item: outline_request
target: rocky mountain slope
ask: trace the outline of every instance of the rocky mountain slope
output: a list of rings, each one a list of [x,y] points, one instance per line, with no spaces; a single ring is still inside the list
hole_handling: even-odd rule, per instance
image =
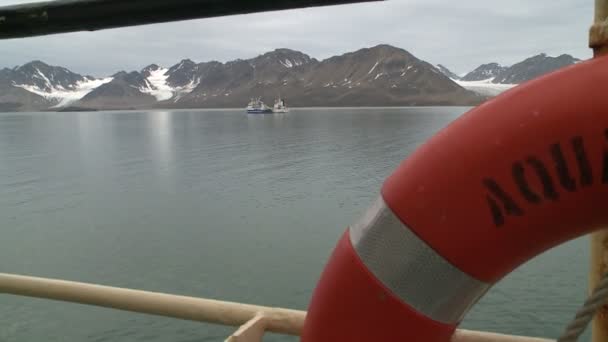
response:
[[[478,67],[461,78],[462,81],[478,81],[490,79],[495,77],[503,72],[508,68],[502,66],[497,63],[486,63],[488,64],[483,64]]]
[[[543,53],[526,59],[511,66],[507,67],[494,63],[483,64],[469,73],[459,80],[454,80],[460,85],[465,88],[485,96],[494,96],[517,85],[564,67],[572,65],[580,61],[580,60],[566,54],[555,57],[549,56]]]
[[[461,78],[442,65],[434,66],[417,58],[408,51],[388,45],[378,45],[319,61],[301,52],[288,49],[278,49],[250,59],[240,59],[223,63],[215,61],[199,63],[186,59],[170,67],[152,64],[138,71],[120,71],[109,77],[99,78],[81,75],[62,67],[52,66],[36,60],[19,67],[0,69],[0,111],[60,110],[69,107],[93,109],[202,108],[226,107],[243,108],[252,97],[261,97],[269,105],[278,96],[285,98],[289,106],[398,106],[421,105],[475,105],[511,86],[578,61],[569,55],[552,57],[542,54],[527,59],[510,67],[504,67],[494,63],[484,64]]]
[[[49,108],[56,108],[68,105],[80,99],[94,89],[111,80],[110,78],[99,79],[89,76],[83,76],[62,67],[51,66],[39,61],[34,61],[11,69],[7,68],[0,70],[0,110],[37,110]]]
[[[519,84],[555,70],[574,64],[580,61],[580,60],[566,54],[555,57],[548,56],[545,54],[540,54],[526,59],[507,68],[496,75],[492,81],[493,83],[512,84]]]
[[[286,99],[290,106],[390,106],[413,105],[473,105],[481,102],[483,98],[461,87],[430,64],[419,59],[407,51],[388,45],[379,45],[319,61],[301,52],[288,49],[278,49],[253,58],[222,63],[214,61],[199,63],[186,59],[168,68],[152,64],[139,71],[119,72],[109,77],[99,79],[74,73],[64,68],[51,66],[38,61],[13,69],[0,70],[0,109],[5,110],[43,110],[73,107],[96,109],[173,108],[244,107],[251,97],[261,97],[268,103],[279,95]]]

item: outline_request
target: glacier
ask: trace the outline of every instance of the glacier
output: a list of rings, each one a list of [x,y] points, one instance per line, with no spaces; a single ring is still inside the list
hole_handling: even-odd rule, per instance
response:
[[[155,97],[158,101],[162,101],[170,99],[173,97],[173,88],[167,84],[167,80],[169,76],[167,73],[168,69],[164,68],[158,68],[158,69],[150,71],[150,76],[146,79],[146,83],[147,87],[143,87],[139,89],[142,93],[146,93],[151,95]]]
[[[79,100],[96,88],[106,83],[110,82],[114,78],[110,77],[99,79],[87,79],[77,82],[72,89],[66,89],[61,86],[53,86],[46,76],[38,70],[38,73],[47,84],[50,90],[46,91],[35,86],[29,85],[12,84],[15,86],[26,90],[52,101],[57,101],[59,102],[50,108],[55,108],[64,107],[74,102]]]
[[[510,84],[492,83],[493,78],[488,78],[488,79],[477,81],[465,81],[453,79],[451,80],[453,81],[462,87],[466,89],[477,93],[486,96],[495,96],[505,91],[517,86],[517,84]]]
[[[166,82],[169,76],[167,68],[160,67],[160,68],[150,71],[150,76],[146,78],[146,86],[139,89],[142,93],[150,94],[155,97],[158,101],[165,101],[173,98],[174,102],[180,99],[182,96],[191,92],[200,84],[200,78],[191,80],[188,84],[180,87],[172,87]]]

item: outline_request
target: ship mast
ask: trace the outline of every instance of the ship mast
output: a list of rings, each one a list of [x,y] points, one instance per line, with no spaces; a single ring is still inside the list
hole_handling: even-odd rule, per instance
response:
[[[596,232],[591,235],[591,261],[589,275],[589,292],[593,291],[598,284],[605,273],[608,272],[608,228]],[[594,59],[608,54],[608,0],[595,0],[595,10],[594,21],[589,33],[589,47],[593,49]],[[608,304],[604,304],[598,311],[592,323],[592,342],[608,342]]]

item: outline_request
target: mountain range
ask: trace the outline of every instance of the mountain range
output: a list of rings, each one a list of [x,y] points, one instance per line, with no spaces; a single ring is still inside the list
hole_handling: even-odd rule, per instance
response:
[[[18,67],[0,69],[0,111],[140,109],[157,108],[199,108],[244,107],[251,97],[261,97],[268,102],[280,95],[292,106],[401,106],[424,105],[475,105],[496,94],[496,89],[506,88],[579,61],[568,55],[552,57],[542,54],[527,59],[510,67],[505,67],[492,63],[482,65],[461,78],[442,65],[434,66],[416,57],[405,50],[388,45],[379,45],[319,61],[301,52],[288,49],[278,49],[250,59],[240,59],[224,63],[214,61],[198,63],[185,59],[170,67],[152,64],[139,71],[121,71],[107,77],[99,78],[79,74],[62,67],[48,65],[40,61],[33,61]]]
[[[486,96],[494,96],[519,84],[538,77],[555,70],[580,62],[580,60],[569,55],[565,54],[556,57],[552,57],[545,54],[541,53],[509,66],[503,66],[495,62],[483,64],[473,70],[462,77],[458,77],[446,68],[438,65],[438,69],[457,83],[467,89]]]

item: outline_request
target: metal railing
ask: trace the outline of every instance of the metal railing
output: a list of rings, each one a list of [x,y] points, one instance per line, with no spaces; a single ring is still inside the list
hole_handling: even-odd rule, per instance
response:
[[[16,295],[98,306],[108,308],[180,319],[240,327],[225,341],[234,342],[260,342],[266,331],[298,336],[302,329],[307,312],[295,310],[254,305],[161,293],[60,280],[0,273],[0,294]],[[547,342],[551,340],[463,330],[458,330],[452,338],[452,342]]]

